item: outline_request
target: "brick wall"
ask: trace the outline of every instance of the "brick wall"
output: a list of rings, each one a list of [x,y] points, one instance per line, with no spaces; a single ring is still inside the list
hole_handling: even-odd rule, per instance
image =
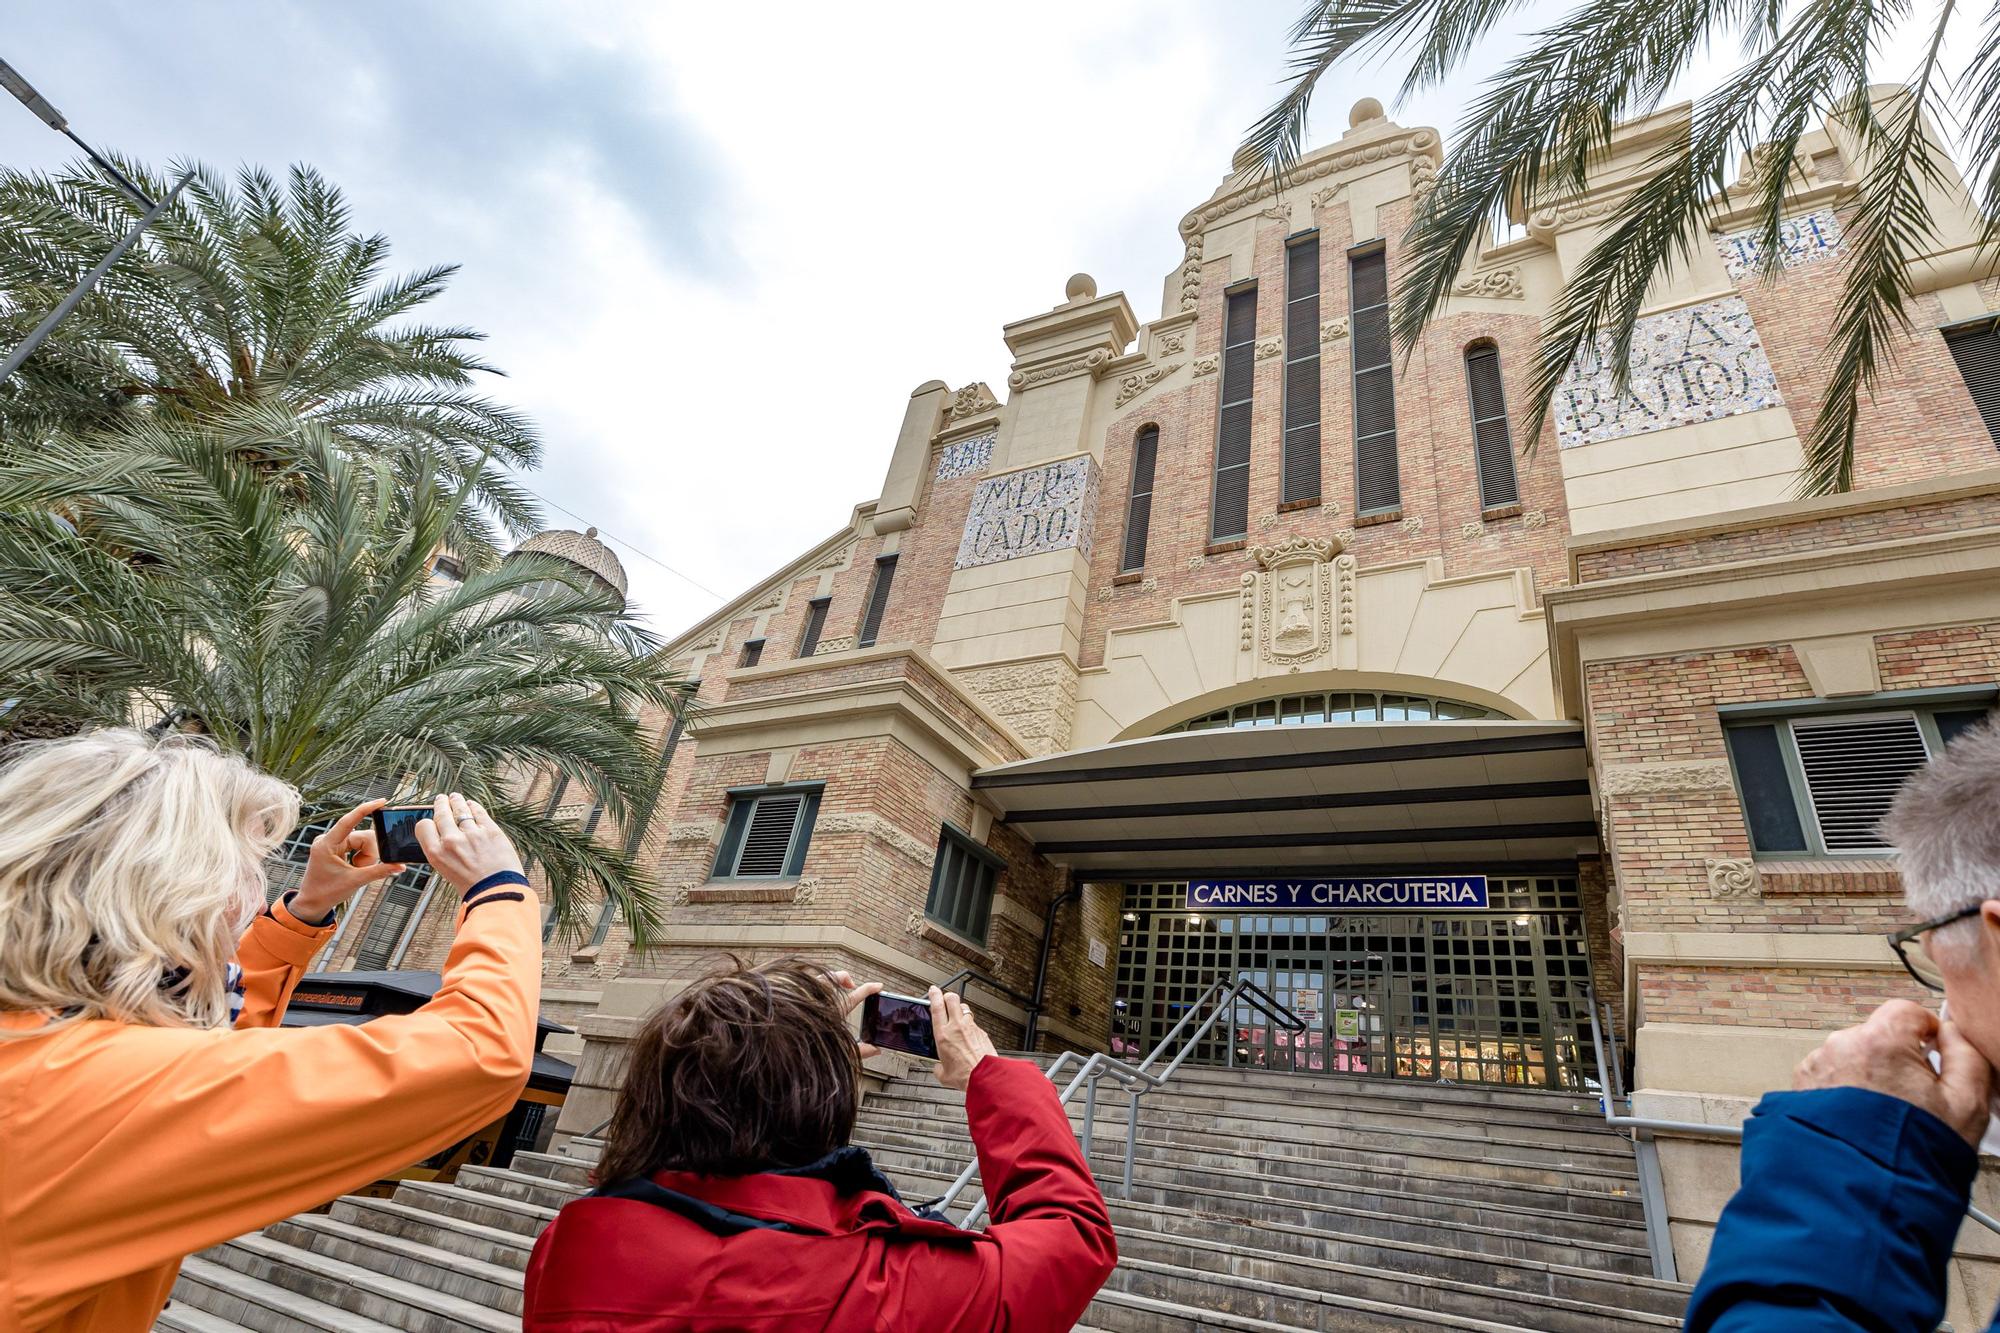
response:
[[[1935,1009],[1938,997],[1898,971],[1838,971],[1789,968],[1757,969],[1683,966],[1669,971],[1646,969],[1639,984],[1647,1021],[1778,1028],[1825,1029],[1861,1023],[1879,1005],[1891,999],[1908,999]]]

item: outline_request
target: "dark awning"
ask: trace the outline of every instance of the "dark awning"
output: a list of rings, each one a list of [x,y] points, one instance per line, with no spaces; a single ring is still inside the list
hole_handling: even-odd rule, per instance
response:
[[[1580,725],[1573,722],[1455,721],[1375,724],[1340,723],[1194,731],[1126,741],[980,770],[973,787],[1049,858],[1107,878],[1158,878],[1350,868],[1376,870],[1560,863],[1598,850]]]

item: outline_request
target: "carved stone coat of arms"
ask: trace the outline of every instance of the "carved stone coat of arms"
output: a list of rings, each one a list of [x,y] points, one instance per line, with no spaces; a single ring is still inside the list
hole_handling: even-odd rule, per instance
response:
[[[1337,539],[1293,537],[1272,545],[1252,548],[1260,571],[1243,575],[1243,650],[1254,650],[1265,662],[1294,667],[1329,655],[1334,648],[1334,558],[1342,550]]]

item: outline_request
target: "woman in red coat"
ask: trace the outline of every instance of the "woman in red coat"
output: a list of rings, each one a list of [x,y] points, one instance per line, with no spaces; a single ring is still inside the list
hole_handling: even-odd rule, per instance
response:
[[[968,1118],[994,1220],[983,1233],[912,1213],[860,1149],[849,1145],[858,1105],[859,1054],[844,1014],[876,985],[841,994],[849,979],[791,959],[754,969],[736,968],[692,984],[652,1017],[638,1036],[593,1193],[565,1207],[539,1239],[527,1272],[524,1328],[528,1333],[721,1332],[944,1333],[960,1330],[1067,1330],[1079,1318],[1117,1261],[1109,1214],[1052,1086],[1033,1063],[1000,1058],[958,996],[930,992],[943,1085],[966,1092]]]

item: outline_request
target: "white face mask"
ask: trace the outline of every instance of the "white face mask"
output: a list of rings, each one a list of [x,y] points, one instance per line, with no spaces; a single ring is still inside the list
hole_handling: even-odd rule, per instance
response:
[[[1996,1085],[1989,1098],[1989,1123],[1978,1146],[1979,1153],[2000,1156],[2000,1085]],[[1941,1068],[1941,1058],[1934,1049],[1928,1057],[1934,1070]],[[1939,1017],[1941,1022],[1949,1018],[1948,1000],[1940,1004]]]

